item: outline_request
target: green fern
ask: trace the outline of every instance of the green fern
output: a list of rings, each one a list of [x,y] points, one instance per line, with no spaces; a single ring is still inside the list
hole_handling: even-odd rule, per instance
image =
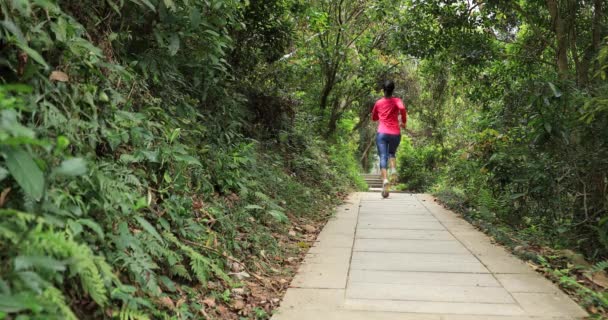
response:
[[[603,271],[607,269],[608,269],[608,260],[604,260],[595,264],[591,269],[591,272],[594,273]]]
[[[61,291],[54,287],[50,286],[44,290],[41,296],[41,301],[51,309],[57,309],[57,314],[59,319],[70,320],[76,320],[78,319],[74,314],[70,308],[65,302],[65,298],[61,292]]]
[[[104,306],[108,303],[107,291],[101,274],[96,264],[99,261],[86,244],[81,244],[74,241],[67,233],[50,231],[46,231],[39,225],[30,235],[26,245],[24,246],[29,252],[38,251],[48,254],[56,258],[67,260],[69,269],[72,274],[77,274],[84,290],[99,306]],[[110,267],[103,267],[107,271]]]
[[[149,320],[150,318],[145,314],[137,310],[130,309],[128,308],[122,308],[120,312],[119,319],[122,320]]]
[[[228,282],[232,282],[230,278],[221,267],[216,264],[210,259],[197,252],[192,248],[182,243],[172,234],[168,232],[162,233],[166,239],[180,248],[190,260],[190,267],[196,278],[203,284],[207,282],[211,272],[220,278]]]

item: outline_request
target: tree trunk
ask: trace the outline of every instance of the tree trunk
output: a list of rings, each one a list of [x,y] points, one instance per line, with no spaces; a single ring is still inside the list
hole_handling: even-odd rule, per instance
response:
[[[594,0],[594,14],[592,30],[592,46],[595,51],[599,51],[601,43],[602,33],[601,31],[603,14],[604,7],[602,6],[603,0]]]
[[[328,125],[328,129],[325,136],[328,137],[332,136],[335,132],[337,128],[337,123],[340,118],[342,114],[341,109],[342,111],[341,104],[344,102],[341,102],[337,99],[336,98],[332,106],[331,114]]]
[[[568,33],[567,22],[562,16],[558,2],[558,0],[546,0],[547,5],[552,21],[552,28],[556,36],[557,43],[556,50],[556,59],[558,68],[558,72],[560,79],[564,79],[568,78],[569,67],[568,64],[568,49],[569,45],[568,40]]]
[[[320,109],[323,110],[326,108],[329,96],[333,88],[333,80],[331,83],[329,79],[326,79],[326,81],[323,89],[321,94],[320,105]]]
[[[591,66],[594,58],[600,50],[602,36],[601,23],[603,16],[603,11],[602,0],[594,0],[594,14],[592,22],[592,35],[591,44],[588,46],[586,48],[581,59],[580,65],[580,69],[578,72],[580,85],[585,86],[589,83],[589,78]]]
[[[369,168],[369,153],[372,146],[374,142],[374,135],[371,135],[365,148],[360,159],[360,162],[363,168],[367,171]]]
[[[325,110],[327,106],[330,94],[334,87],[336,83],[336,77],[339,66],[339,63],[333,62],[333,58],[331,64],[326,68],[325,77],[325,84],[321,94],[320,107],[321,110]]]

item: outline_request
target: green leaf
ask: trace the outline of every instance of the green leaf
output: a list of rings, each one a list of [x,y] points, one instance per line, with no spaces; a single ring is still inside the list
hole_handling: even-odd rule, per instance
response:
[[[171,182],[172,184],[173,180],[168,172],[165,172],[163,176],[164,181],[170,184]]]
[[[24,0],[13,0],[12,3],[14,8],[18,10],[24,18],[25,17],[30,17],[32,9],[31,6],[30,1]]]
[[[19,278],[25,285],[38,294],[42,294],[42,286],[43,288],[46,284],[46,280],[45,282],[37,273],[30,271],[21,271],[23,272],[18,272],[16,273]]]
[[[261,210],[265,209],[261,206],[253,204],[252,204],[245,206],[245,209],[250,210]]]
[[[83,225],[86,226],[95,232],[96,232],[99,237],[99,238],[104,239],[105,235],[101,226],[92,220],[88,219],[79,219],[78,222]]]
[[[201,14],[197,7],[191,10],[190,15],[191,25],[193,29],[194,29],[198,28],[201,22]]]
[[[55,174],[65,176],[78,176],[83,175],[87,173],[87,168],[85,160],[81,158],[71,158],[73,159],[64,160],[59,167],[55,170]]]
[[[134,209],[135,211],[148,207],[148,202],[146,197],[140,197],[134,206]]]
[[[3,20],[5,21],[0,21],[0,26],[4,27],[4,28],[16,37],[18,42],[24,43],[26,42],[25,38],[23,34],[19,28],[11,21],[7,20]]]
[[[44,59],[39,53],[23,43],[19,43],[16,45],[28,55],[28,56],[41,65],[46,69],[50,68]]]
[[[180,47],[180,41],[179,36],[175,33],[173,33],[170,38],[169,43],[168,50],[169,48],[169,54],[172,56],[176,55]]]
[[[171,292],[176,292],[177,290],[177,288],[175,284],[172,280],[165,276],[160,276],[159,278],[164,286]]]
[[[119,15],[121,15],[120,8],[113,0],[106,0],[109,6]]]
[[[17,294],[9,295],[0,295],[0,312],[12,313],[16,313],[22,311],[31,310],[36,312],[40,312],[43,308],[39,303],[36,298],[33,292],[22,292]]]
[[[517,194],[513,194],[509,197],[513,200],[518,199],[522,197],[526,196],[526,193],[515,193]]]
[[[83,230],[83,228],[81,224],[76,221],[72,220],[68,220],[68,224],[74,236],[76,236],[82,232]]]
[[[562,96],[562,92],[553,84],[554,83],[548,82],[548,84],[554,96],[554,97],[558,98]]]
[[[181,132],[181,128],[177,128],[172,131],[170,136],[169,138],[169,142],[172,143],[180,136]]]
[[[57,140],[56,145],[56,149],[59,153],[60,152],[64,150],[69,146],[70,142],[68,138],[64,136],[58,136],[56,140]]]
[[[269,210],[268,213],[270,215],[274,218],[279,222],[286,222],[289,220],[287,216],[281,211],[277,210]]]
[[[51,257],[43,256],[19,256],[15,258],[14,267],[16,271],[28,270],[33,268],[59,272],[65,271],[66,269],[65,263],[57,260]]]
[[[155,12],[156,10],[155,6],[148,0],[132,0],[130,1],[139,5],[148,7],[150,9]]]
[[[3,167],[0,167],[0,181],[4,180],[7,176],[8,178],[9,173],[7,169]]]
[[[176,6],[173,0],[163,0],[164,3],[166,7],[172,11],[176,11]]]
[[[175,155],[175,159],[181,162],[184,162],[191,165],[195,165],[202,166],[202,165],[199,160],[189,155],[185,155],[177,154]]]
[[[42,197],[44,189],[44,178],[43,173],[34,161],[28,152],[18,147],[8,147],[4,149],[5,159],[8,170],[26,194],[37,201],[39,201]]]
[[[156,238],[159,242],[164,243],[163,239],[162,238],[155,228],[155,227],[150,224],[147,220],[141,217],[137,216],[135,218],[142,228]]]
[[[6,131],[15,137],[22,137],[34,139],[35,138],[35,134],[33,130],[22,125],[19,121],[17,112],[13,109],[1,110],[0,114],[1,118],[0,123],[0,128]]]
[[[212,30],[208,29],[203,32],[205,32],[215,37],[220,37],[220,35],[216,32]]]

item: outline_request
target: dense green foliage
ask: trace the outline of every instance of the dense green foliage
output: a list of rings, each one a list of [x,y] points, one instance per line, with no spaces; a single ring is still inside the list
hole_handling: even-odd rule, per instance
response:
[[[408,15],[404,15],[400,25],[404,30],[395,40],[404,51],[421,59],[417,74],[421,90],[415,96],[414,116],[417,120],[417,130],[430,133],[415,141],[414,154],[401,157],[402,175],[412,188],[432,189],[461,209],[484,219],[505,223],[534,240],[560,247],[577,248],[595,260],[608,257],[608,176],[608,122],[606,69],[608,49],[605,38],[608,33],[608,6],[602,1],[556,1],[502,1],[407,2]]]
[[[0,165],[0,318],[41,319],[108,318],[133,319],[164,318],[201,318],[204,314],[203,298],[211,292],[242,285],[229,275],[231,258],[247,259],[249,268],[267,265],[261,257],[278,255],[284,250],[274,232],[287,233],[290,217],[313,217],[339,199],[335,195],[354,186],[359,169],[352,155],[357,140],[345,134],[334,136],[342,143],[328,144],[320,137],[326,130],[314,130],[308,118],[315,115],[313,98],[294,96],[300,70],[279,60],[297,40],[295,28],[305,5],[292,1],[197,1],[165,0],[97,1],[1,0],[0,9],[0,149],[3,159]],[[268,315],[261,309],[251,317]],[[207,287],[212,280],[222,286]]]

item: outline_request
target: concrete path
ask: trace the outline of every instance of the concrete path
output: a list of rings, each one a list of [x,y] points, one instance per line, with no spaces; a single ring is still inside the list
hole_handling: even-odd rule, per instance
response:
[[[345,205],[338,208],[336,216],[329,221],[312,247],[273,319],[280,320],[297,320],[301,319],[324,320],[344,319],[355,320],[409,320],[500,319],[504,320],[527,319],[580,319],[588,315],[580,307],[548,280],[537,274],[527,265],[503,249],[491,243],[490,239],[455,214],[441,207],[429,195],[391,194],[390,199],[382,200],[379,193],[358,193],[352,195]]]

